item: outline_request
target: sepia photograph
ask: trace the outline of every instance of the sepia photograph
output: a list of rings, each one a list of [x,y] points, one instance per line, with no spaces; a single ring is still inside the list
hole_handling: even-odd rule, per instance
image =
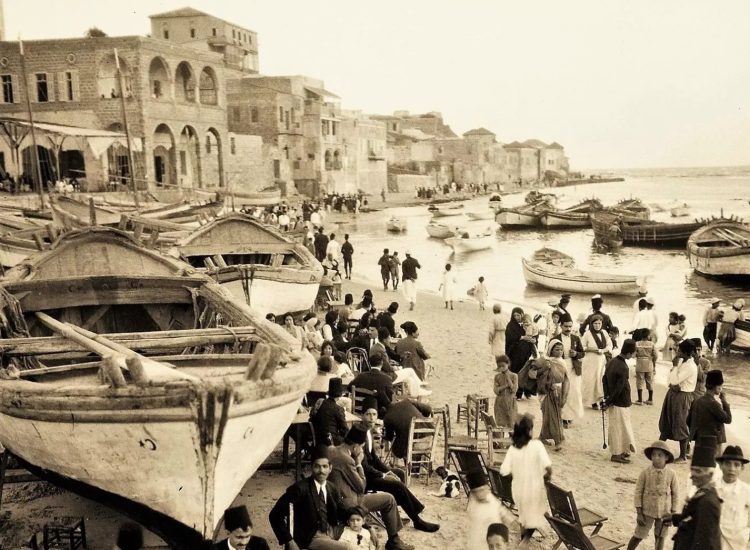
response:
[[[0,0],[0,550],[513,550],[746,550],[750,544],[750,351],[750,22],[747,0],[514,1],[188,0]]]

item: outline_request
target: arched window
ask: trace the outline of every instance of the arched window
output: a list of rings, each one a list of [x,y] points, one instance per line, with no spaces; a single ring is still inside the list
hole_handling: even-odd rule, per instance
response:
[[[206,66],[201,73],[199,80],[199,88],[200,104],[216,105],[218,101],[217,96],[216,81],[212,70],[207,67]]]
[[[206,137],[206,144],[205,142],[206,153],[209,154],[211,153],[211,138],[210,134],[207,134]]]

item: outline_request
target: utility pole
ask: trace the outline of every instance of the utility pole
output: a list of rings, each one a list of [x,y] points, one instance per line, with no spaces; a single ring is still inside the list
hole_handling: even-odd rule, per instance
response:
[[[33,160],[32,164],[35,172],[36,180],[38,186],[37,189],[40,201],[40,210],[44,210],[45,206],[44,203],[43,184],[34,125],[30,96],[30,87],[29,89],[25,65],[25,54],[22,40],[19,38],[20,63],[26,101],[27,112],[28,116],[33,149]]]
[[[132,150],[131,141],[126,111],[125,92],[118,54],[116,48],[114,48],[114,54],[116,66],[116,70],[120,91],[121,106],[124,129],[126,137],[129,163],[130,168],[129,173],[131,188],[134,198],[134,202],[137,212],[140,208],[136,184],[134,156]]]

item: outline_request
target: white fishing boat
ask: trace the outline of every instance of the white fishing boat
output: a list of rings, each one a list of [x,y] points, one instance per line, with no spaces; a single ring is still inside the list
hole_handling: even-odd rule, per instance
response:
[[[543,248],[535,253],[531,260],[522,258],[523,273],[527,284],[532,284],[559,291],[595,294],[637,295],[645,280],[634,275],[624,275],[584,271],[576,269],[574,259],[554,249]]]
[[[717,277],[728,276],[750,276],[750,226],[737,219],[718,219],[698,229],[688,238],[687,249],[690,265],[695,271],[704,275]]]
[[[484,212],[467,212],[466,215],[468,219],[473,221],[484,220],[493,220],[495,217],[495,212],[491,211]]]
[[[735,339],[731,344],[731,349],[745,353],[750,352],[750,321],[738,320],[735,323]]]
[[[426,230],[429,236],[434,238],[443,239],[449,238],[455,236],[456,232],[456,229],[440,223],[432,221],[426,226]]]
[[[539,214],[531,209],[523,207],[522,208],[512,209],[502,209],[496,214],[495,219],[501,226],[512,227],[537,227],[541,225]]]
[[[677,205],[670,208],[671,217],[684,217],[690,215],[690,207],[686,202],[681,205]]]
[[[540,215],[540,221],[542,225],[548,228],[553,227],[588,227],[590,224],[590,216],[592,212],[598,211],[603,208],[601,202],[597,199],[587,199],[571,207],[561,210],[555,210],[551,209],[546,211]]]
[[[465,231],[460,233],[453,237],[445,239],[445,242],[451,246],[456,253],[464,253],[477,251],[491,248],[495,240],[495,236],[489,228],[487,231],[481,234],[472,235]]]
[[[464,204],[458,204],[460,205],[446,206],[438,207],[432,204],[429,209],[432,214],[433,218],[447,217],[454,216],[458,216],[463,214]]]
[[[91,228],[66,234],[48,251],[39,253],[9,272],[0,289],[4,339],[0,341],[3,359],[0,376],[0,442],[36,474],[118,510],[144,525],[176,548],[198,548],[212,539],[225,510],[280,440],[293,419],[315,372],[314,360],[283,329],[264,320],[219,285],[182,262],[144,248],[126,233],[106,228]]]
[[[395,217],[390,217],[386,223],[386,227],[387,231],[392,232],[402,232],[406,231],[407,227],[406,221]]]
[[[208,274],[231,292],[233,296],[261,314],[273,313],[280,316],[288,312],[296,313],[308,310],[314,303],[323,274],[323,268],[306,247],[285,237],[274,229],[245,214],[236,213],[218,218],[179,241],[170,251],[170,255],[181,258],[195,268]]]

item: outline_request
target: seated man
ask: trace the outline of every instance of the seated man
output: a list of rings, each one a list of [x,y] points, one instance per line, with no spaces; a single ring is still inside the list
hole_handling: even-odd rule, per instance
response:
[[[328,447],[318,446],[313,451],[312,475],[291,485],[277,501],[269,514],[269,520],[278,542],[288,550],[308,549],[313,550],[349,550],[349,545],[335,540],[336,531],[340,529],[342,520],[346,507],[336,486],[327,482],[331,471]],[[293,513],[293,525],[290,525],[290,505]]]
[[[378,316],[378,319],[380,323],[380,326],[386,328],[390,336],[395,338],[397,334],[395,326],[395,321],[393,317],[397,312],[400,305],[396,302],[392,302],[388,307],[386,311],[381,312]]]
[[[427,532],[434,532],[439,529],[439,525],[425,521],[418,516],[424,511],[424,506],[405,484],[406,478],[404,471],[399,469],[391,469],[386,466],[377,455],[373,442],[373,431],[376,427],[378,417],[377,400],[371,396],[364,400],[364,409],[362,426],[366,431],[366,441],[363,448],[364,456],[362,463],[366,479],[366,491],[381,491],[393,495],[397,503],[412,521],[415,528]]]
[[[391,377],[380,370],[383,364],[383,359],[382,355],[374,355],[371,360],[370,365],[370,370],[359,373],[349,385],[349,388],[362,388],[376,392],[379,407],[383,414],[393,399],[393,385]]]
[[[310,418],[318,442],[326,444],[337,444],[341,442],[348,430],[345,418],[345,410],[335,401],[345,393],[341,378],[331,378],[329,381],[329,387],[326,399],[318,401],[311,411]]]
[[[245,506],[240,506],[227,509],[224,515],[224,526],[229,534],[228,538],[221,541],[214,546],[215,550],[270,550],[267,541],[263,538],[252,535],[253,531],[253,525],[248,511]]]
[[[404,399],[400,401],[392,403],[388,408],[383,420],[384,424],[385,432],[384,436],[386,440],[393,442],[391,450],[394,456],[398,458],[405,459],[408,451],[408,441],[411,423],[412,418],[426,418],[432,416],[432,409],[428,404],[408,399]]]
[[[390,376],[394,384],[403,383],[405,384],[407,394],[413,397],[424,397],[432,394],[432,392],[424,387],[426,383],[421,380],[413,368],[400,366],[400,357],[392,348],[390,342],[390,336],[387,329],[381,326],[378,330],[379,344],[382,347],[372,347],[371,356],[375,354],[375,350],[383,350],[384,357],[382,371]],[[390,364],[392,360],[397,364]]]
[[[361,506],[370,512],[380,512],[388,534],[385,550],[413,550],[414,547],[403,542],[398,534],[403,525],[399,516],[397,503],[392,495],[384,492],[366,493],[366,480],[362,462],[364,458],[363,447],[367,440],[366,432],[361,426],[353,426],[347,434],[342,445],[329,449],[329,455],[332,469],[330,477],[331,485],[335,486],[341,495],[344,504],[348,509],[357,506]]]

